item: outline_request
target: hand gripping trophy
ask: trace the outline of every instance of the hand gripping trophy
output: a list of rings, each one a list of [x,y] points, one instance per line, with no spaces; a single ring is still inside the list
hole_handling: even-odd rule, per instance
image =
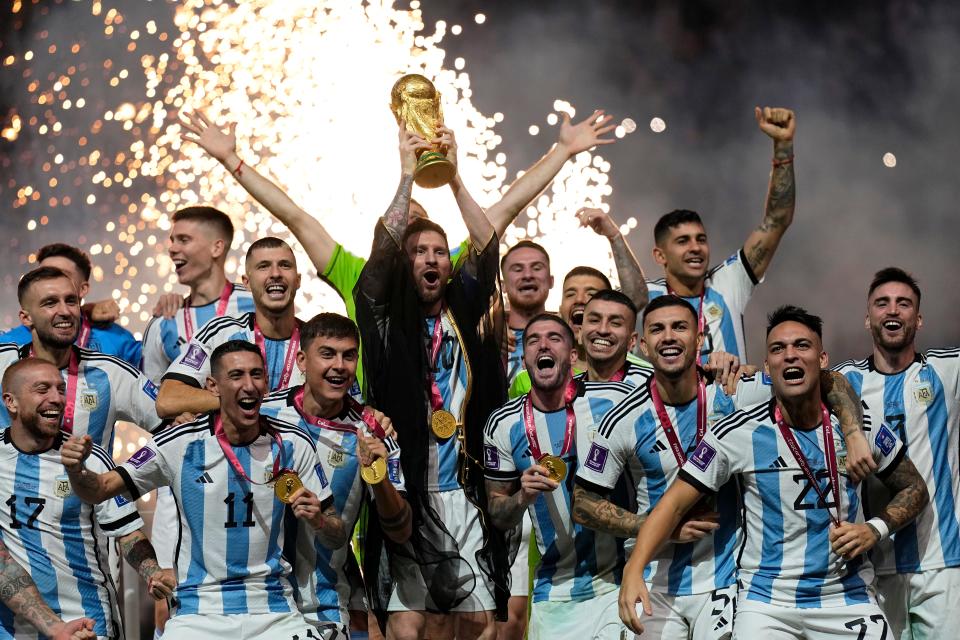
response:
[[[391,109],[398,123],[405,123],[407,129],[429,141],[437,137],[437,128],[443,124],[443,120],[440,94],[427,78],[418,74],[409,74],[400,78],[394,85],[391,92]],[[415,183],[422,188],[436,188],[448,184],[455,176],[455,167],[438,148],[420,152],[414,175]]]

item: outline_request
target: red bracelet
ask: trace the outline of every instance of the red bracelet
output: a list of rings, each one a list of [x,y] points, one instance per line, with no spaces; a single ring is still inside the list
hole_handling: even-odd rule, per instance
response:
[[[234,174],[238,176],[242,174],[241,170],[244,163],[245,162],[241,159],[238,164],[236,168],[232,171],[232,174]]]
[[[772,166],[776,168],[777,167],[788,165],[793,163],[794,156],[791,154],[786,158],[782,160],[772,159]]]

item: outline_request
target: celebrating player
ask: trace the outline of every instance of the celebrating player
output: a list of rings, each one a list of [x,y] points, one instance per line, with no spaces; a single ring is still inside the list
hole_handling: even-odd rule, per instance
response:
[[[534,317],[524,330],[524,360],[532,382],[531,392],[513,400],[491,415],[485,427],[484,459],[490,518],[495,526],[507,532],[518,525],[529,510],[541,558],[535,577],[529,631],[529,638],[621,638],[622,626],[617,618],[616,595],[623,563],[623,544],[608,534],[598,534],[574,522],[570,514],[572,479],[578,467],[577,433],[584,425],[594,424],[630,391],[628,384],[612,382],[587,382],[572,378],[572,367],[576,357],[573,332],[563,319],[549,313]]]
[[[960,349],[935,349],[919,354],[915,342],[917,330],[923,325],[920,313],[921,292],[914,277],[894,266],[877,272],[869,287],[865,325],[873,337],[873,355],[863,360],[846,362],[838,366],[864,400],[903,441],[906,454],[926,481],[931,495],[931,505],[922,511],[915,521],[888,537],[882,534],[871,556],[877,576],[878,592],[894,638],[947,638],[960,629],[960,615],[954,595],[960,587],[960,453]],[[885,506],[872,492],[867,507],[868,514]]]
[[[10,365],[3,374],[3,402],[10,416],[10,426],[0,434],[0,499],[8,508],[0,526],[9,553],[20,566],[27,566],[44,600],[69,618],[84,617],[91,619],[97,637],[115,637],[121,625],[117,593],[106,569],[107,539],[118,539],[126,561],[144,578],[155,597],[170,596],[174,584],[172,576],[163,573],[157,563],[153,549],[141,530],[143,523],[134,505],[122,499],[105,501],[93,507],[83,504],[73,492],[69,481],[62,471],[59,452],[65,436],[61,429],[66,403],[65,384],[56,365],[37,358],[27,358]],[[21,638],[38,637],[23,618],[12,616],[8,610],[0,618],[0,637]],[[99,472],[110,471],[114,465],[105,450],[95,445],[92,449],[91,467]]]
[[[878,541],[877,531],[895,531],[913,520],[927,502],[926,486],[889,427],[881,424],[870,432],[869,445],[877,465],[877,475],[894,496],[879,517],[864,523],[859,487],[840,472],[840,462],[847,453],[846,442],[821,399],[820,369],[828,363],[821,341],[821,319],[789,305],[776,310],[769,318],[766,366],[772,382],[774,398],[721,420],[704,436],[638,532],[636,545],[626,568],[620,598],[620,617],[637,633],[644,632],[635,603],[642,602],[644,615],[653,615],[653,603],[644,581],[644,569],[686,513],[706,496],[714,494],[736,475],[743,503],[743,547],[738,556],[739,593],[734,624],[735,637],[752,638],[770,634],[785,638],[849,637],[878,639],[887,637],[887,623],[872,594],[873,568],[864,554]]]
[[[383,428],[389,421],[381,413],[366,409],[349,396],[348,391],[354,384],[359,354],[359,334],[355,324],[349,318],[333,313],[321,313],[304,324],[297,364],[304,374],[305,384],[276,392],[265,399],[260,413],[300,426],[314,441],[334,498],[335,507],[348,530],[352,530],[366,496],[373,499],[380,531],[395,544],[403,544],[409,539],[411,531],[411,511],[402,494],[404,489],[400,465],[400,450],[395,441],[383,438]],[[345,571],[346,564],[353,561],[347,546],[332,551],[315,541],[309,527],[300,526],[298,530],[296,570],[301,613],[322,630],[326,627],[339,627],[344,638],[348,637],[351,586]],[[364,579],[376,586],[376,574],[364,571]],[[380,558],[374,558],[368,566],[377,567]],[[362,612],[362,628],[366,627],[366,613]],[[370,555],[373,551],[368,545],[363,551]]]
[[[602,289],[593,294],[585,306],[580,331],[580,343],[585,355],[586,379],[592,381],[622,381],[634,387],[641,385],[649,379],[651,372],[649,365],[637,363],[628,358],[638,338],[635,328],[639,309],[630,297],[621,292],[609,289]]]
[[[97,503],[121,495],[134,499],[159,486],[171,486],[178,506],[180,534],[177,562],[176,611],[164,630],[164,637],[176,639],[218,638],[311,637],[315,630],[297,610],[289,577],[291,567],[282,554],[287,512],[309,523],[322,541],[333,549],[344,545],[348,536],[333,506],[331,493],[311,439],[295,426],[261,416],[259,410],[267,385],[267,373],[260,350],[249,342],[234,339],[219,346],[211,356],[211,374],[206,385],[220,402],[220,409],[163,431],[116,469],[101,474],[84,465],[90,453],[90,438],[72,438],[61,447],[62,461],[75,492],[84,502]]]
[[[664,215],[655,225],[653,257],[664,268],[665,278],[648,283],[651,298],[668,293],[683,297],[697,308],[700,332],[704,334],[703,361],[711,351],[726,351],[746,361],[746,352],[742,317],[754,287],[762,280],[783,235],[793,220],[795,204],[795,186],[793,162],[793,141],[797,120],[791,109],[756,107],[755,116],[761,130],[773,140],[774,152],[763,220],[751,233],[740,250],[713,269],[709,269],[710,249],[705,228],[698,213],[687,210],[676,210]]]

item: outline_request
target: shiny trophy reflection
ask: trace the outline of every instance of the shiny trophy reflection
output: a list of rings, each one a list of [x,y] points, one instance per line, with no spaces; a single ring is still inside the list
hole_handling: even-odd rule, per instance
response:
[[[399,123],[404,121],[408,129],[429,141],[437,137],[437,129],[443,122],[440,94],[427,78],[418,74],[409,74],[400,78],[394,85],[391,92],[391,110]],[[437,149],[423,150],[419,155],[414,177],[416,184],[424,188],[436,188],[448,184],[455,176],[455,166]]]

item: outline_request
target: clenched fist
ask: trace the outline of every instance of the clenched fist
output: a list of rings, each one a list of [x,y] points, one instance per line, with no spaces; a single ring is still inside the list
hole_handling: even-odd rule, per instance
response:
[[[791,110],[785,108],[755,107],[755,116],[758,124],[761,130],[775,141],[793,141],[796,125],[795,113]]]

